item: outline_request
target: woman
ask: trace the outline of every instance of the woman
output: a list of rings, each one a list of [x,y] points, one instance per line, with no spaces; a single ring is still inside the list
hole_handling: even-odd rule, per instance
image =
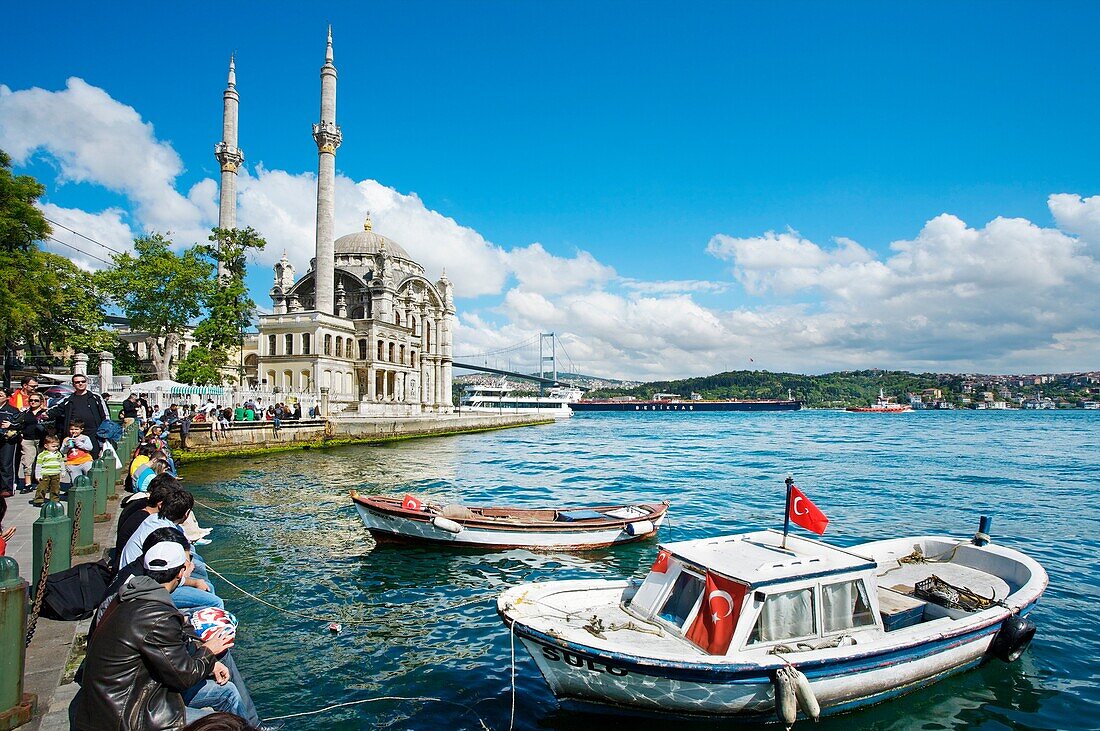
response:
[[[27,399],[28,405],[26,409],[22,411],[21,456],[19,462],[19,470],[22,474],[23,479],[22,492],[28,493],[33,490],[32,484],[34,480],[34,466],[37,455],[41,449],[41,443],[47,432],[47,411],[44,397],[36,392],[32,392]]]

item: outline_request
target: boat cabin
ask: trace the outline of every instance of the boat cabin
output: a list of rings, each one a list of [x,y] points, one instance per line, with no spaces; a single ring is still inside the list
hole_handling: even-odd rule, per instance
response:
[[[711,638],[716,634],[731,636],[726,650],[712,654],[766,653],[778,645],[835,646],[883,636],[884,627],[878,604],[875,560],[819,541],[788,535],[784,546],[781,531],[765,531],[663,544],[655,565],[624,609],[639,618],[659,624],[666,632],[708,652],[700,638],[699,614],[706,606]]]

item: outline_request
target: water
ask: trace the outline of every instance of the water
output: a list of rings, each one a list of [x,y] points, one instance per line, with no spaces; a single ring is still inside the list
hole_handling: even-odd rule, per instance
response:
[[[1097,540],[1100,414],[1089,412],[918,412],[902,416],[808,411],[782,414],[585,414],[551,426],[403,442],[381,447],[353,447],[196,464],[183,471],[197,498],[220,512],[197,508],[201,522],[217,529],[203,553],[212,566],[252,594],[317,620],[287,614],[243,596],[222,581],[218,591],[242,622],[236,653],[263,717],[280,716],[362,699],[380,699],[289,722],[288,728],[404,728],[508,729],[511,715],[510,636],[495,614],[495,597],[506,587],[528,580],[641,575],[655,558],[654,541],[584,554],[535,554],[522,550],[488,553],[374,544],[352,508],[346,492],[414,494],[470,503],[550,505],[671,499],[671,536],[679,539],[782,525],[784,477],[789,473],[831,520],[826,538],[843,545],[909,533],[973,534],[980,513],[993,514],[993,539],[1023,550],[1046,566],[1051,584],[1032,616],[1040,628],[1029,653],[1012,667],[994,662],[888,703],[820,724],[820,729],[1083,729],[1100,727]],[[524,649],[516,645],[515,729],[570,729],[600,725],[637,729],[734,728],[734,722],[690,724],[596,716],[561,710]],[[333,618],[344,623],[341,635],[330,635],[325,626]]]

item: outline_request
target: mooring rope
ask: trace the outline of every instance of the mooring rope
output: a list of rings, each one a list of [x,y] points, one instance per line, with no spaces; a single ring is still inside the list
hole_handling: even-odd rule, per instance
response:
[[[510,632],[511,674],[511,709],[509,727],[509,731],[513,730],[514,722],[516,703],[516,681],[515,638],[515,630],[514,632],[515,621],[513,620],[509,626]]]
[[[358,625],[371,624],[371,620],[344,619],[331,617],[324,617],[300,612],[276,605],[244,589],[230,580],[226,576],[207,564],[207,569],[236,590],[268,607],[287,614],[312,621],[327,623],[335,621],[352,625]]]
[[[464,708],[477,718],[481,727],[485,731],[491,731],[482,718],[476,713],[472,707],[465,704],[440,698],[430,697],[383,696],[381,697],[361,699],[333,704],[320,709],[266,718],[266,722],[278,721],[316,715],[340,708],[380,701],[424,701],[439,702]]]
[[[239,520],[242,516],[238,515],[234,515],[217,509],[203,502],[196,499],[195,504],[199,505],[218,514],[231,518]]]

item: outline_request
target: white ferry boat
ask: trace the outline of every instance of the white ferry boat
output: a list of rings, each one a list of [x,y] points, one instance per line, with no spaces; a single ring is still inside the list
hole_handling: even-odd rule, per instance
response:
[[[579,388],[558,386],[547,390],[544,394],[522,393],[513,394],[513,389],[503,380],[496,385],[471,384],[466,386],[460,401],[461,410],[491,413],[527,413],[543,415],[555,418],[567,418],[573,415],[570,402],[579,400],[583,392]]]

